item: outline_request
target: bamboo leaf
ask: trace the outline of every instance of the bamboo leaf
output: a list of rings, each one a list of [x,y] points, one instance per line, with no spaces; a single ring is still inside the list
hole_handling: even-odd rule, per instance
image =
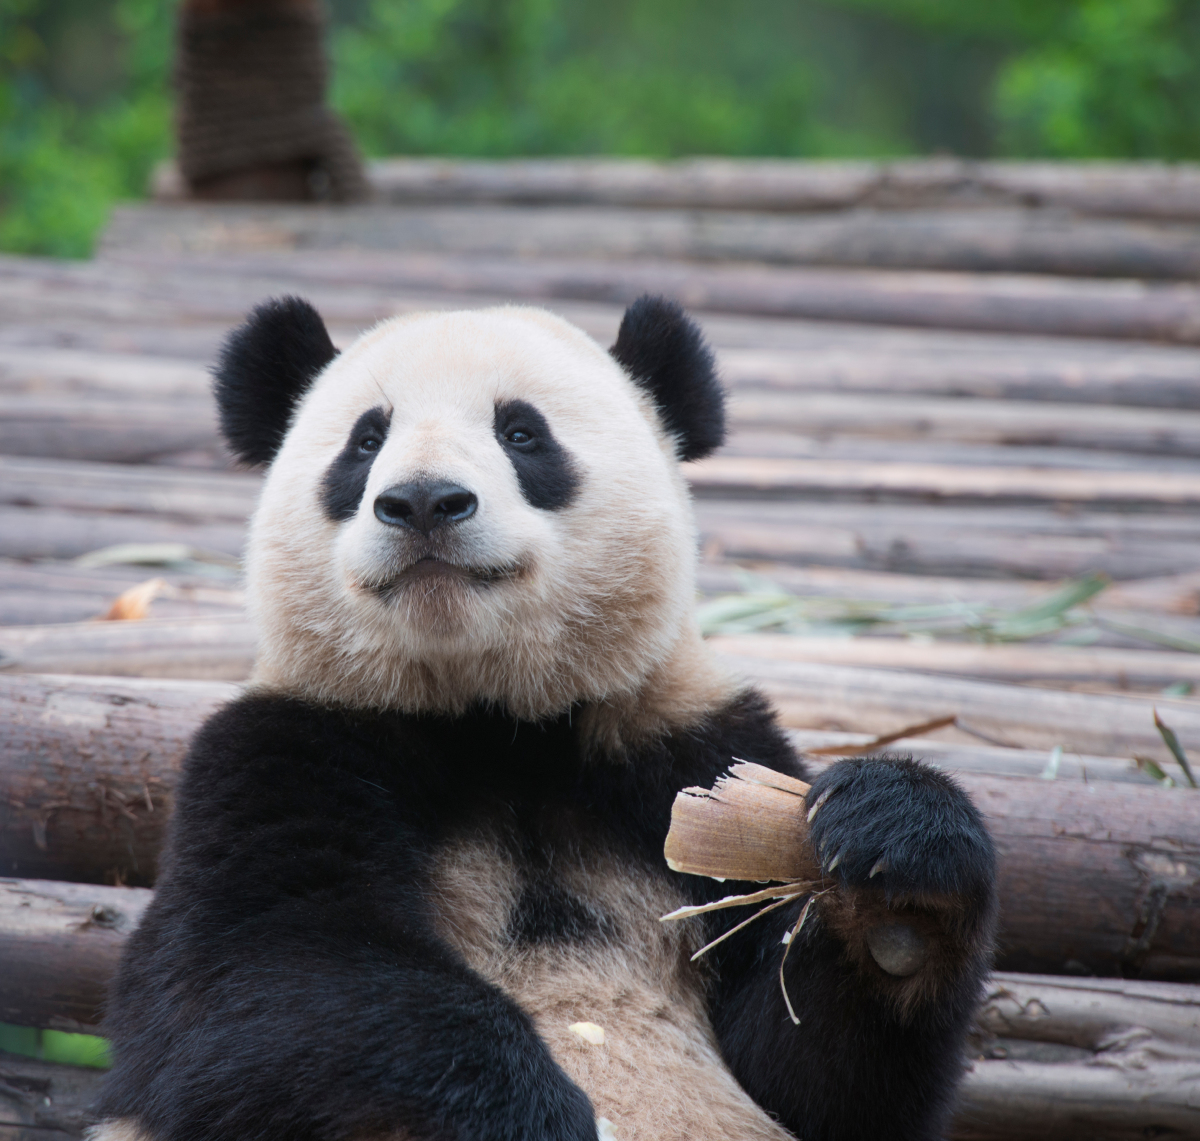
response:
[[[1157,728],[1168,748],[1183,771],[1191,788],[1196,789],[1198,786],[1187,757],[1174,731],[1162,721],[1155,708],[1154,713],[1154,721]]]

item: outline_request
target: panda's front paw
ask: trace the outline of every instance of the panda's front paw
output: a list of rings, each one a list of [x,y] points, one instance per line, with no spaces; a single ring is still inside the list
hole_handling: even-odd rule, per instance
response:
[[[807,798],[810,834],[824,873],[848,887],[877,887],[889,897],[953,897],[965,903],[973,901],[986,907],[994,879],[994,852],[981,816],[966,794],[945,774],[910,759],[870,758],[839,761],[815,778]]]

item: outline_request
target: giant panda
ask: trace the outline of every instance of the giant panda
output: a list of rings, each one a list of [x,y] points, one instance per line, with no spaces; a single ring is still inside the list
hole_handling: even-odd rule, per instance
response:
[[[628,308],[610,352],[552,313],[519,306],[388,319],[338,354],[314,308],[293,297],[266,302],[226,341],[215,376],[220,417],[229,445],[247,463],[269,465],[247,544],[247,587],[261,648],[250,686],[199,731],[185,764],[155,900],[127,946],[106,1019],[116,1061],[97,1108],[96,1141],[595,1141],[763,1141],[942,1137],[988,959],[994,912],[994,854],[978,811],[948,777],[905,758],[846,760],[807,775],[764,698],[720,666],[701,641],[693,615],[697,533],[681,463],[710,454],[724,439],[723,394],[701,332],[675,303],[646,296]],[[751,924],[694,962],[693,952],[747,913],[732,911],[665,925],[664,913],[738,891],[739,885],[672,873],[662,857],[673,797],[683,786],[710,786],[736,757],[812,780],[808,806],[822,892],[780,967],[799,901]]]

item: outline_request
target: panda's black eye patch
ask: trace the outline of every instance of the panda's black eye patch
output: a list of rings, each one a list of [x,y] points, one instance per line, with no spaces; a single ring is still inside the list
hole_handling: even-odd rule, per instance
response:
[[[372,408],[361,415],[350,432],[345,445],[326,473],[322,482],[322,505],[327,516],[338,523],[353,517],[359,507],[375,455],[379,452],[386,438],[390,422],[390,412],[380,408]]]
[[[524,497],[533,507],[548,510],[560,509],[570,505],[578,490],[580,479],[573,457],[554,437],[545,418],[533,405],[520,399],[496,403],[493,429],[497,439],[513,465]]]

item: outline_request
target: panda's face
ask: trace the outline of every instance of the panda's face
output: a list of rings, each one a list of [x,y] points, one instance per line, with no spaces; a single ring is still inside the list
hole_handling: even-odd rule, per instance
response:
[[[248,566],[251,602],[261,629],[259,681],[312,697],[374,707],[458,712],[479,701],[528,717],[554,715],[573,703],[627,693],[672,652],[690,618],[695,537],[689,497],[677,463],[678,440],[667,434],[655,405],[618,364],[582,332],[540,310],[503,309],[398,318],[370,332],[328,366],[300,401],[273,462],[252,527]]]

